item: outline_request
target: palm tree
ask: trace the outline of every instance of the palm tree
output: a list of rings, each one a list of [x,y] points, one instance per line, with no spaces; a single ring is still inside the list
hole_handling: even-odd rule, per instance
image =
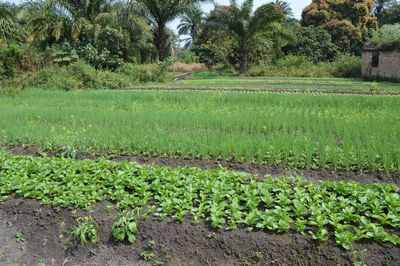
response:
[[[270,32],[268,34],[272,42],[273,53],[274,53],[273,61],[276,62],[278,58],[282,56],[282,48],[287,45],[294,40],[293,36],[293,32],[291,29],[293,26],[291,22],[284,23],[276,22],[272,23]]]
[[[0,3],[0,41],[5,42],[5,43],[11,40],[22,41],[25,39],[25,32],[23,28],[18,22],[16,19],[16,14],[14,8],[8,4]]]
[[[141,4],[144,8],[147,17],[154,29],[154,36],[153,41],[155,46],[157,50],[158,58],[161,62],[165,59],[168,53],[168,42],[169,36],[167,28],[167,23],[173,20],[181,15],[186,13],[196,7],[196,5],[202,2],[210,2],[210,0],[136,0],[137,3]]]
[[[291,9],[290,4],[284,1],[280,0],[276,0],[274,3],[287,19],[293,17],[294,14],[292,8]]]
[[[245,0],[243,4],[239,6],[236,0],[231,0],[230,8],[220,7],[217,6],[209,20],[216,25],[226,30],[235,36],[237,40],[239,68],[239,73],[242,74],[247,71],[247,64],[250,51],[249,48],[256,37],[257,33],[264,31],[274,22],[281,20],[284,16],[280,10],[273,3],[261,5],[253,14],[253,0]]]
[[[124,8],[121,4],[114,4],[114,0],[34,0],[27,3],[30,13],[30,18],[28,26],[30,33],[27,40],[33,43],[38,42],[43,42],[47,44],[66,41],[75,42],[82,38],[89,39],[89,42],[95,43],[102,34],[109,36],[115,42],[125,43],[130,41],[130,38],[135,35],[131,31],[138,29],[143,29],[147,26],[145,22],[138,17],[126,12]]]
[[[184,42],[184,48],[188,48],[192,47],[200,33],[200,26],[205,19],[204,13],[200,7],[201,6],[196,6],[196,7],[191,10],[190,10],[183,15],[180,21],[180,23],[177,27],[178,31],[178,34],[182,36],[183,35],[188,36],[187,38],[181,39],[181,42]]]

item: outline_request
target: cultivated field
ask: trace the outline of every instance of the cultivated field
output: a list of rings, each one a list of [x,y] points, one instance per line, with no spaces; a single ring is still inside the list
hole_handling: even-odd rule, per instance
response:
[[[13,97],[0,97],[0,141],[5,145],[35,145],[43,149],[69,149],[118,154],[161,156],[181,156],[191,158],[245,162],[255,162],[260,164],[289,166],[293,168],[365,170],[396,172],[400,170],[400,100],[395,96],[324,95],[282,94],[265,93],[261,94],[231,93],[158,92],[136,91],[84,91],[76,92],[28,91]]]
[[[335,78],[309,78],[263,77],[247,78],[231,76],[227,77],[222,76],[218,72],[208,73],[199,72],[191,74],[174,74],[178,82],[156,83],[148,83],[131,87],[131,88],[150,89],[159,89],[196,90],[226,90],[249,91],[254,91],[258,92],[263,91],[299,92],[342,93],[369,94],[392,94],[396,95],[400,94],[400,86],[398,83],[384,82],[368,82],[355,79]]]
[[[400,261],[400,200],[399,189],[400,157],[400,113],[399,86],[391,83],[371,83],[342,79],[302,79],[216,78],[211,80],[191,79],[163,84],[175,90],[148,91],[142,87],[124,91],[75,91],[71,92],[27,90],[12,96],[0,96],[0,142],[3,150],[0,154],[0,242],[8,244],[1,246],[0,263],[7,265],[12,263],[58,265],[97,265],[106,263],[112,265],[264,265],[268,264],[287,265],[398,265]],[[261,92],[268,87],[275,88],[311,90],[311,93],[289,93]],[[228,91],[236,87],[245,90],[261,90],[257,93]],[[200,91],[178,91],[177,87]],[[217,91],[201,91],[208,86]]]

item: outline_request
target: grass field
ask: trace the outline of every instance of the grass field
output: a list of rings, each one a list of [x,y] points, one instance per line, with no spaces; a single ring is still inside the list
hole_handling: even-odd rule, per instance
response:
[[[324,90],[335,92],[346,91],[365,92],[400,93],[400,86],[398,83],[386,82],[368,82],[355,79],[335,78],[304,78],[254,77],[223,77],[218,73],[205,73],[201,72],[199,73],[194,73],[186,77],[186,79],[175,82],[171,81],[162,83],[148,83],[137,86],[133,86],[132,88],[138,87],[143,88],[147,87],[174,88],[209,89],[230,89],[262,90],[274,89],[295,90],[303,90],[307,91]],[[169,78],[173,80],[174,76]],[[179,77],[179,74],[174,75]]]
[[[400,171],[400,102],[398,96],[325,95],[220,93],[122,91],[79,91],[73,92],[51,91],[27,91],[12,97],[0,96],[0,142],[4,145],[17,144],[38,145],[44,148],[71,147],[80,150],[88,149],[112,153],[123,153],[153,155],[186,156],[196,158],[205,158],[287,165],[293,168],[342,168],[359,170],[363,169]]]

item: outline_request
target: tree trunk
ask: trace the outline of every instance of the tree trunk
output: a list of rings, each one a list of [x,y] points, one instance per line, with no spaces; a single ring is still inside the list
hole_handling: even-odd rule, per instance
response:
[[[157,54],[158,58],[159,61],[163,61],[165,60],[167,55],[166,52],[167,48],[166,46],[168,38],[168,32],[167,34],[165,23],[158,23],[158,26],[155,32],[154,37],[154,44],[157,50]]]
[[[240,75],[244,74],[247,70],[247,63],[248,59],[247,48],[244,40],[240,42],[239,55],[239,73]]]

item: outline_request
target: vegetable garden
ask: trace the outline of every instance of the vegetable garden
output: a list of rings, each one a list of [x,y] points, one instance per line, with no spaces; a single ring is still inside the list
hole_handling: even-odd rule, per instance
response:
[[[400,198],[397,178],[400,172],[400,103],[395,95],[355,95],[252,93],[217,91],[213,92],[161,91],[80,91],[72,92],[28,90],[15,95],[0,97],[0,142],[3,150],[0,154],[0,215],[18,243],[36,254],[35,263],[52,263],[83,264],[92,258],[94,264],[108,259],[117,265],[143,261],[156,265],[194,264],[264,264],[273,259],[283,263],[316,264],[397,264],[400,260]],[[240,171],[238,165],[254,165],[266,171],[277,166],[274,176]],[[152,165],[156,157],[178,162],[167,166]],[[4,262],[12,263],[16,255],[5,254]],[[4,234],[0,240],[10,242],[10,235]],[[373,182],[377,176],[385,176],[382,182]],[[18,262],[29,262],[24,257],[23,251]],[[295,170],[296,175],[288,175],[286,170]],[[324,173],[330,173],[329,181]]]

